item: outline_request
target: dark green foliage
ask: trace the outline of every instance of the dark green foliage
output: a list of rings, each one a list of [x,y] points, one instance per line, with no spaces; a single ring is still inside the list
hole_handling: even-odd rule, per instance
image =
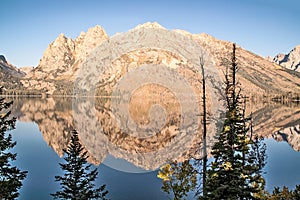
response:
[[[105,197],[108,193],[105,188],[105,185],[103,185],[98,188],[94,189],[95,185],[94,183],[98,175],[97,169],[91,170],[91,164],[86,163],[88,158],[87,153],[79,142],[78,133],[74,130],[72,133],[71,141],[68,147],[67,152],[65,149],[64,151],[66,155],[64,159],[66,162],[65,164],[61,163],[60,164],[61,169],[65,171],[65,174],[62,176],[55,176],[56,181],[60,182],[61,190],[56,192],[55,194],[50,194],[56,199],[70,199],[75,200],[83,199],[81,200],[92,199],[106,199]]]
[[[22,171],[16,167],[12,165],[12,162],[16,160],[17,153],[11,153],[10,151],[16,144],[16,142],[13,142],[11,134],[6,134],[6,132],[15,128],[15,124],[16,118],[10,118],[11,111],[7,111],[13,103],[11,102],[5,102],[5,98],[0,98],[0,199],[16,199],[19,195],[18,191],[22,185],[22,180],[26,178],[27,171]],[[0,88],[0,91],[2,91],[2,88]]]
[[[293,190],[293,194],[295,198],[296,199],[300,199],[300,185],[296,185],[296,187],[294,191]]]
[[[225,82],[226,86],[225,90],[226,112],[225,120],[222,132],[217,136],[217,140],[212,149],[213,162],[207,172],[207,177],[205,190],[207,194],[200,198],[207,199],[252,199],[259,198],[260,194],[264,192],[264,186],[265,182],[261,174],[261,172],[265,162],[265,145],[257,138],[253,138],[252,134],[249,127],[249,118],[245,117],[245,98],[242,98],[236,82],[236,77],[237,67],[235,55],[235,44],[233,47],[233,54],[231,67],[227,69],[225,77],[226,81]]]

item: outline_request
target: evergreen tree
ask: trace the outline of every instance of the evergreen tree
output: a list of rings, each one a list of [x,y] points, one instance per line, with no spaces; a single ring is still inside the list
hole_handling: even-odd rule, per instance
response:
[[[72,131],[71,141],[66,151],[65,149],[64,151],[66,155],[64,159],[67,163],[60,163],[60,168],[66,172],[63,176],[55,176],[56,181],[60,182],[61,189],[54,194],[50,194],[56,199],[70,199],[74,200],[101,199],[105,199],[108,192],[105,188],[105,185],[103,185],[98,188],[94,189],[95,185],[94,183],[98,175],[97,169],[91,170],[91,164],[87,164],[87,153],[82,146],[79,141],[78,134],[76,130]]]
[[[289,188],[285,186],[281,189],[279,187],[275,187],[272,193],[273,194],[268,195],[268,198],[265,199],[272,200],[299,200],[300,198],[300,185],[296,185],[296,186],[295,190],[289,190]]]
[[[165,193],[172,194],[174,200],[178,200],[186,198],[190,192],[191,192],[196,188],[197,182],[197,173],[196,171],[190,162],[190,160],[187,160],[179,164],[177,161],[175,161],[167,164],[160,168],[160,170],[157,176],[159,178],[163,180],[163,184],[162,189]]]
[[[7,134],[6,132],[15,128],[15,123],[16,119],[10,117],[11,111],[7,111],[13,103],[11,102],[5,102],[5,98],[0,98],[0,199],[16,199],[19,195],[18,191],[22,185],[22,180],[26,178],[27,171],[22,171],[16,167],[12,165],[12,162],[16,160],[17,153],[11,153],[10,151],[16,144],[16,142],[13,142],[11,134]],[[0,89],[0,95],[2,92],[2,86]]]
[[[217,140],[212,149],[213,162],[207,171],[206,188],[205,187],[206,195],[200,198],[207,199],[256,199],[255,194],[257,194],[264,190],[264,180],[261,175],[261,171],[264,165],[265,153],[265,149],[260,140],[253,139],[251,133],[249,126],[250,119],[245,116],[245,98],[242,98],[241,94],[236,82],[236,78],[237,66],[235,52],[236,48],[234,43],[231,65],[226,71],[225,78],[225,82],[226,86],[225,91],[226,113],[225,120],[221,133],[217,136]]]
[[[296,199],[300,199],[300,185],[296,185],[296,187],[294,191],[293,192],[294,198]]]

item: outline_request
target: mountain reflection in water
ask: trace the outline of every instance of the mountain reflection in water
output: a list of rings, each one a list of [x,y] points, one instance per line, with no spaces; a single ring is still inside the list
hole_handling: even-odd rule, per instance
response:
[[[185,127],[188,131],[180,134],[177,125],[183,120],[177,117],[180,110],[176,103],[168,103],[165,116],[162,116],[166,123],[161,125],[160,132],[140,136],[133,133],[128,133],[123,129],[110,108],[110,101],[104,98],[97,98],[92,101],[92,104],[86,99],[77,100],[76,107],[72,98],[15,98],[13,106],[13,115],[17,117],[19,121],[31,122],[35,122],[38,126],[46,142],[59,156],[63,156],[63,150],[67,147],[70,137],[71,130],[75,128],[79,133],[80,140],[90,156],[89,162],[98,165],[103,162],[108,155],[125,160],[140,168],[147,170],[154,170],[170,160],[177,160],[182,161],[192,155],[197,157],[201,157],[201,153],[195,149],[201,149],[201,134],[196,122],[190,122],[191,127]],[[254,132],[260,136],[267,138],[273,138],[278,141],[286,141],[296,151],[300,151],[300,112],[299,105],[295,104],[281,104],[273,102],[267,102],[259,101],[259,103],[250,102],[247,106],[247,112],[252,113],[252,117],[254,124]],[[154,109],[154,117],[150,106],[144,105],[148,109],[144,110],[130,108],[129,114],[141,127],[134,127],[137,131],[142,129],[147,122],[149,115],[151,120],[156,117],[162,117],[155,114],[156,109]],[[211,130],[208,135],[207,148],[211,147],[213,143],[214,134]],[[162,112],[159,108],[157,112]],[[132,122],[128,122],[128,126]]]

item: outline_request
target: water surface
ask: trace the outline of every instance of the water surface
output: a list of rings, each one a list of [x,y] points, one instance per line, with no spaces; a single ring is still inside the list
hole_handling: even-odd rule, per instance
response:
[[[36,99],[29,99],[16,99],[13,108],[13,113],[18,119],[16,129],[12,131],[13,139],[17,141],[17,145],[14,150],[18,153],[17,164],[20,168],[29,171],[28,175],[21,190],[20,199],[51,199],[50,194],[59,189],[58,183],[54,182],[54,176],[63,174],[57,163],[64,161],[61,157],[70,139],[70,131],[74,128],[79,129],[79,136],[90,156],[89,162],[98,167],[99,177],[97,184],[106,184],[109,191],[109,199],[168,199],[168,195],[161,191],[161,180],[156,177],[159,166],[172,159],[183,160],[187,157],[187,153],[193,153],[192,147],[201,143],[199,134],[191,135],[171,131],[176,121],[173,117],[172,124],[167,112],[166,118],[169,123],[163,125],[164,133],[139,136],[134,134],[124,134],[124,129],[109,126],[121,125],[109,118],[112,114],[105,108],[106,100],[97,102],[93,113],[85,103],[80,112],[74,112],[74,106],[71,99]],[[300,183],[300,155],[299,151],[300,147],[300,115],[298,105],[286,105],[264,102],[257,104],[252,103],[248,107],[253,114],[256,133],[266,138],[268,160],[265,169],[266,173],[267,189],[272,190],[274,186],[281,186],[285,185],[291,188]],[[100,124],[92,126],[95,122],[91,117],[96,117]],[[137,113],[139,120],[142,115]],[[209,134],[209,139],[215,136]],[[156,112],[162,112],[159,108]],[[145,123],[141,119],[139,123]],[[78,125],[80,121],[84,123]],[[173,139],[178,144],[174,144]]]

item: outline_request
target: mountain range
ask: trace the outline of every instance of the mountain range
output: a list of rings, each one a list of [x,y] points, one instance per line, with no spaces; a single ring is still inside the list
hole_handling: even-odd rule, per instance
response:
[[[144,35],[146,29],[148,34],[157,34],[159,30],[164,30],[175,39],[181,36],[191,39],[198,44],[213,58],[214,66],[222,77],[226,66],[231,58],[232,46],[232,42],[219,40],[205,33],[198,34],[194,34],[181,30],[167,30],[159,24],[148,22],[124,33],[120,33],[109,38],[104,29],[98,25],[83,32],[75,39],[68,38],[62,33],[48,46],[39,62],[38,66],[21,69],[15,67],[7,62],[3,55],[0,58],[0,80],[2,85],[11,93],[41,94],[48,95],[71,95],[73,92],[73,86],[77,76],[78,70],[90,53],[98,47],[107,44],[117,38],[123,38],[117,35]],[[286,95],[299,96],[300,92],[300,45],[292,50],[289,54],[279,54],[273,58],[264,58],[241,47],[237,45],[237,60],[239,67],[238,78],[245,93],[262,96],[269,96],[273,97]],[[179,63],[183,55],[175,55],[170,52],[152,49],[148,50],[143,53],[138,52],[143,48],[139,48],[132,52],[125,53],[122,58],[126,66],[132,65],[134,58],[137,66],[144,63],[151,63],[162,55],[169,59]],[[123,45],[132,45],[125,41],[114,41]],[[157,51],[156,58],[153,58],[153,51]],[[177,48],[174,43],[170,42],[172,48]],[[140,61],[145,58],[145,54],[150,55],[141,63]],[[111,76],[105,78],[110,79],[112,75],[108,73],[104,76]],[[188,43],[184,43],[180,45],[188,47]],[[114,82],[119,82],[115,76]],[[132,57],[126,60],[126,57]]]
[[[300,72],[300,45],[299,45],[294,48],[287,54],[283,54],[281,53],[275,56],[272,61],[282,66],[287,68],[288,69]]]

